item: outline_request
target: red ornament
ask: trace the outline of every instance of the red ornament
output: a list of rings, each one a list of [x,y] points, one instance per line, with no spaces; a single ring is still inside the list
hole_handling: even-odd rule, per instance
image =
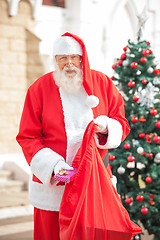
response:
[[[115,69],[116,68],[116,64],[113,64],[112,67],[112,69]]]
[[[134,94],[133,99],[135,102],[139,100],[140,97],[135,95]]]
[[[118,60],[117,63],[117,65],[120,65],[118,66],[122,65],[122,60]]]
[[[160,128],[160,120],[159,120],[155,122],[155,126],[156,128]]]
[[[126,46],[122,49],[125,51],[127,51],[128,47]]]
[[[135,157],[131,155],[129,156],[128,156],[127,160],[129,161],[127,162],[131,162],[135,161]]]
[[[137,201],[142,202],[144,198],[144,196],[142,195],[138,195],[136,198]]]
[[[143,116],[138,120],[143,123],[144,122],[146,122],[146,120]]]
[[[149,194],[149,198],[152,199],[153,199],[155,195],[153,194]]]
[[[145,137],[145,133],[141,132],[139,135],[140,138],[144,138]]]
[[[135,82],[131,80],[128,82],[128,86],[130,87],[134,87],[135,86]]]
[[[138,122],[138,117],[137,116],[133,116],[131,119],[131,122],[135,123]]]
[[[146,134],[146,139],[148,143],[151,143],[151,139],[153,135],[153,133],[149,133],[151,134]]]
[[[113,80],[113,76],[109,79]]]
[[[154,69],[154,74],[157,75],[159,74],[159,69]]]
[[[149,50],[149,54],[152,54],[152,50],[150,48]]]
[[[152,158],[153,157],[153,153],[151,152],[149,152],[148,155],[149,158]]]
[[[151,200],[149,203],[152,205],[155,205],[155,202]]]
[[[147,60],[147,58],[145,57],[143,57],[139,60],[143,63],[145,63]]]
[[[153,137],[153,141],[157,143],[160,141],[160,136],[157,135]]]
[[[125,149],[130,149],[131,145],[129,143],[125,143],[124,146]]]
[[[150,114],[152,115],[156,115],[157,113],[157,109],[153,108],[150,110]]]
[[[149,208],[145,207],[141,209],[141,213],[144,215],[148,213],[148,209]]]
[[[123,53],[120,58],[123,60],[126,58],[126,53]]]
[[[144,157],[146,154],[146,152],[144,150],[142,154]]]
[[[151,183],[152,182],[152,178],[149,176],[148,175],[145,179],[145,180],[147,183]]]
[[[110,155],[109,160],[114,161],[115,160],[115,156],[114,155]]]
[[[145,42],[149,45],[150,45],[150,42],[149,41]]]
[[[146,79],[142,79],[142,84],[146,84],[147,82],[147,80]]]
[[[146,56],[149,54],[149,50],[148,49],[144,49],[142,52],[143,55]]]
[[[131,65],[132,68],[137,68],[138,64],[137,62],[132,62]]]
[[[132,202],[132,198],[131,197],[127,197],[125,200],[126,203],[129,204]]]

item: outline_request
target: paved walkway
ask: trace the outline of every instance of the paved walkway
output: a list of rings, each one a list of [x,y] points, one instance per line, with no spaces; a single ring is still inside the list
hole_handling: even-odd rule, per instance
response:
[[[0,220],[0,240],[33,240],[33,215],[29,216],[27,216],[11,218],[7,219]]]
[[[1,192],[0,193],[0,240],[33,240],[33,208],[30,203],[28,197],[28,191],[14,192],[3,191]]]

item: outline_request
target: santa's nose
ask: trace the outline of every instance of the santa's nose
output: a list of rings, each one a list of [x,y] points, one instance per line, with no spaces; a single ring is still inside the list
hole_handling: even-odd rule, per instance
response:
[[[69,58],[66,64],[67,67],[72,67],[73,65],[71,58],[70,60]]]

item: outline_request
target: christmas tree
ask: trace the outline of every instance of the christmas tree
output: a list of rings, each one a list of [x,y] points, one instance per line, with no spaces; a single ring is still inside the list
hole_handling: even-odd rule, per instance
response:
[[[121,197],[121,199],[132,220],[139,224],[140,223],[147,229],[149,234],[154,234],[154,240],[160,240],[160,135],[160,100],[159,96],[160,82],[160,71],[157,66],[156,60],[152,50],[150,42],[145,40],[141,40],[142,33],[141,29],[144,23],[141,20],[136,43],[129,40],[127,45],[123,49],[123,53],[112,67],[114,70],[113,80],[122,94],[125,104],[125,111],[131,130],[129,135],[119,148],[110,151],[109,156],[111,168],[113,173],[117,178],[117,189]],[[141,236],[136,236],[135,239],[141,239]]]

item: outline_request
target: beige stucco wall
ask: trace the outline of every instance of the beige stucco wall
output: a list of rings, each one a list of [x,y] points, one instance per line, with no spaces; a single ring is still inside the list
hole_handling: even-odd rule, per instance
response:
[[[10,17],[8,13],[8,0],[0,0],[0,154],[7,153],[13,153],[20,152],[20,148],[16,142],[15,138],[18,131],[18,126],[26,92],[29,85],[41,75],[43,74],[43,66],[40,59],[39,54],[39,45],[40,39],[33,34],[35,22],[32,18],[32,9],[29,1],[25,0],[20,0],[18,7],[18,12],[17,16]]]

